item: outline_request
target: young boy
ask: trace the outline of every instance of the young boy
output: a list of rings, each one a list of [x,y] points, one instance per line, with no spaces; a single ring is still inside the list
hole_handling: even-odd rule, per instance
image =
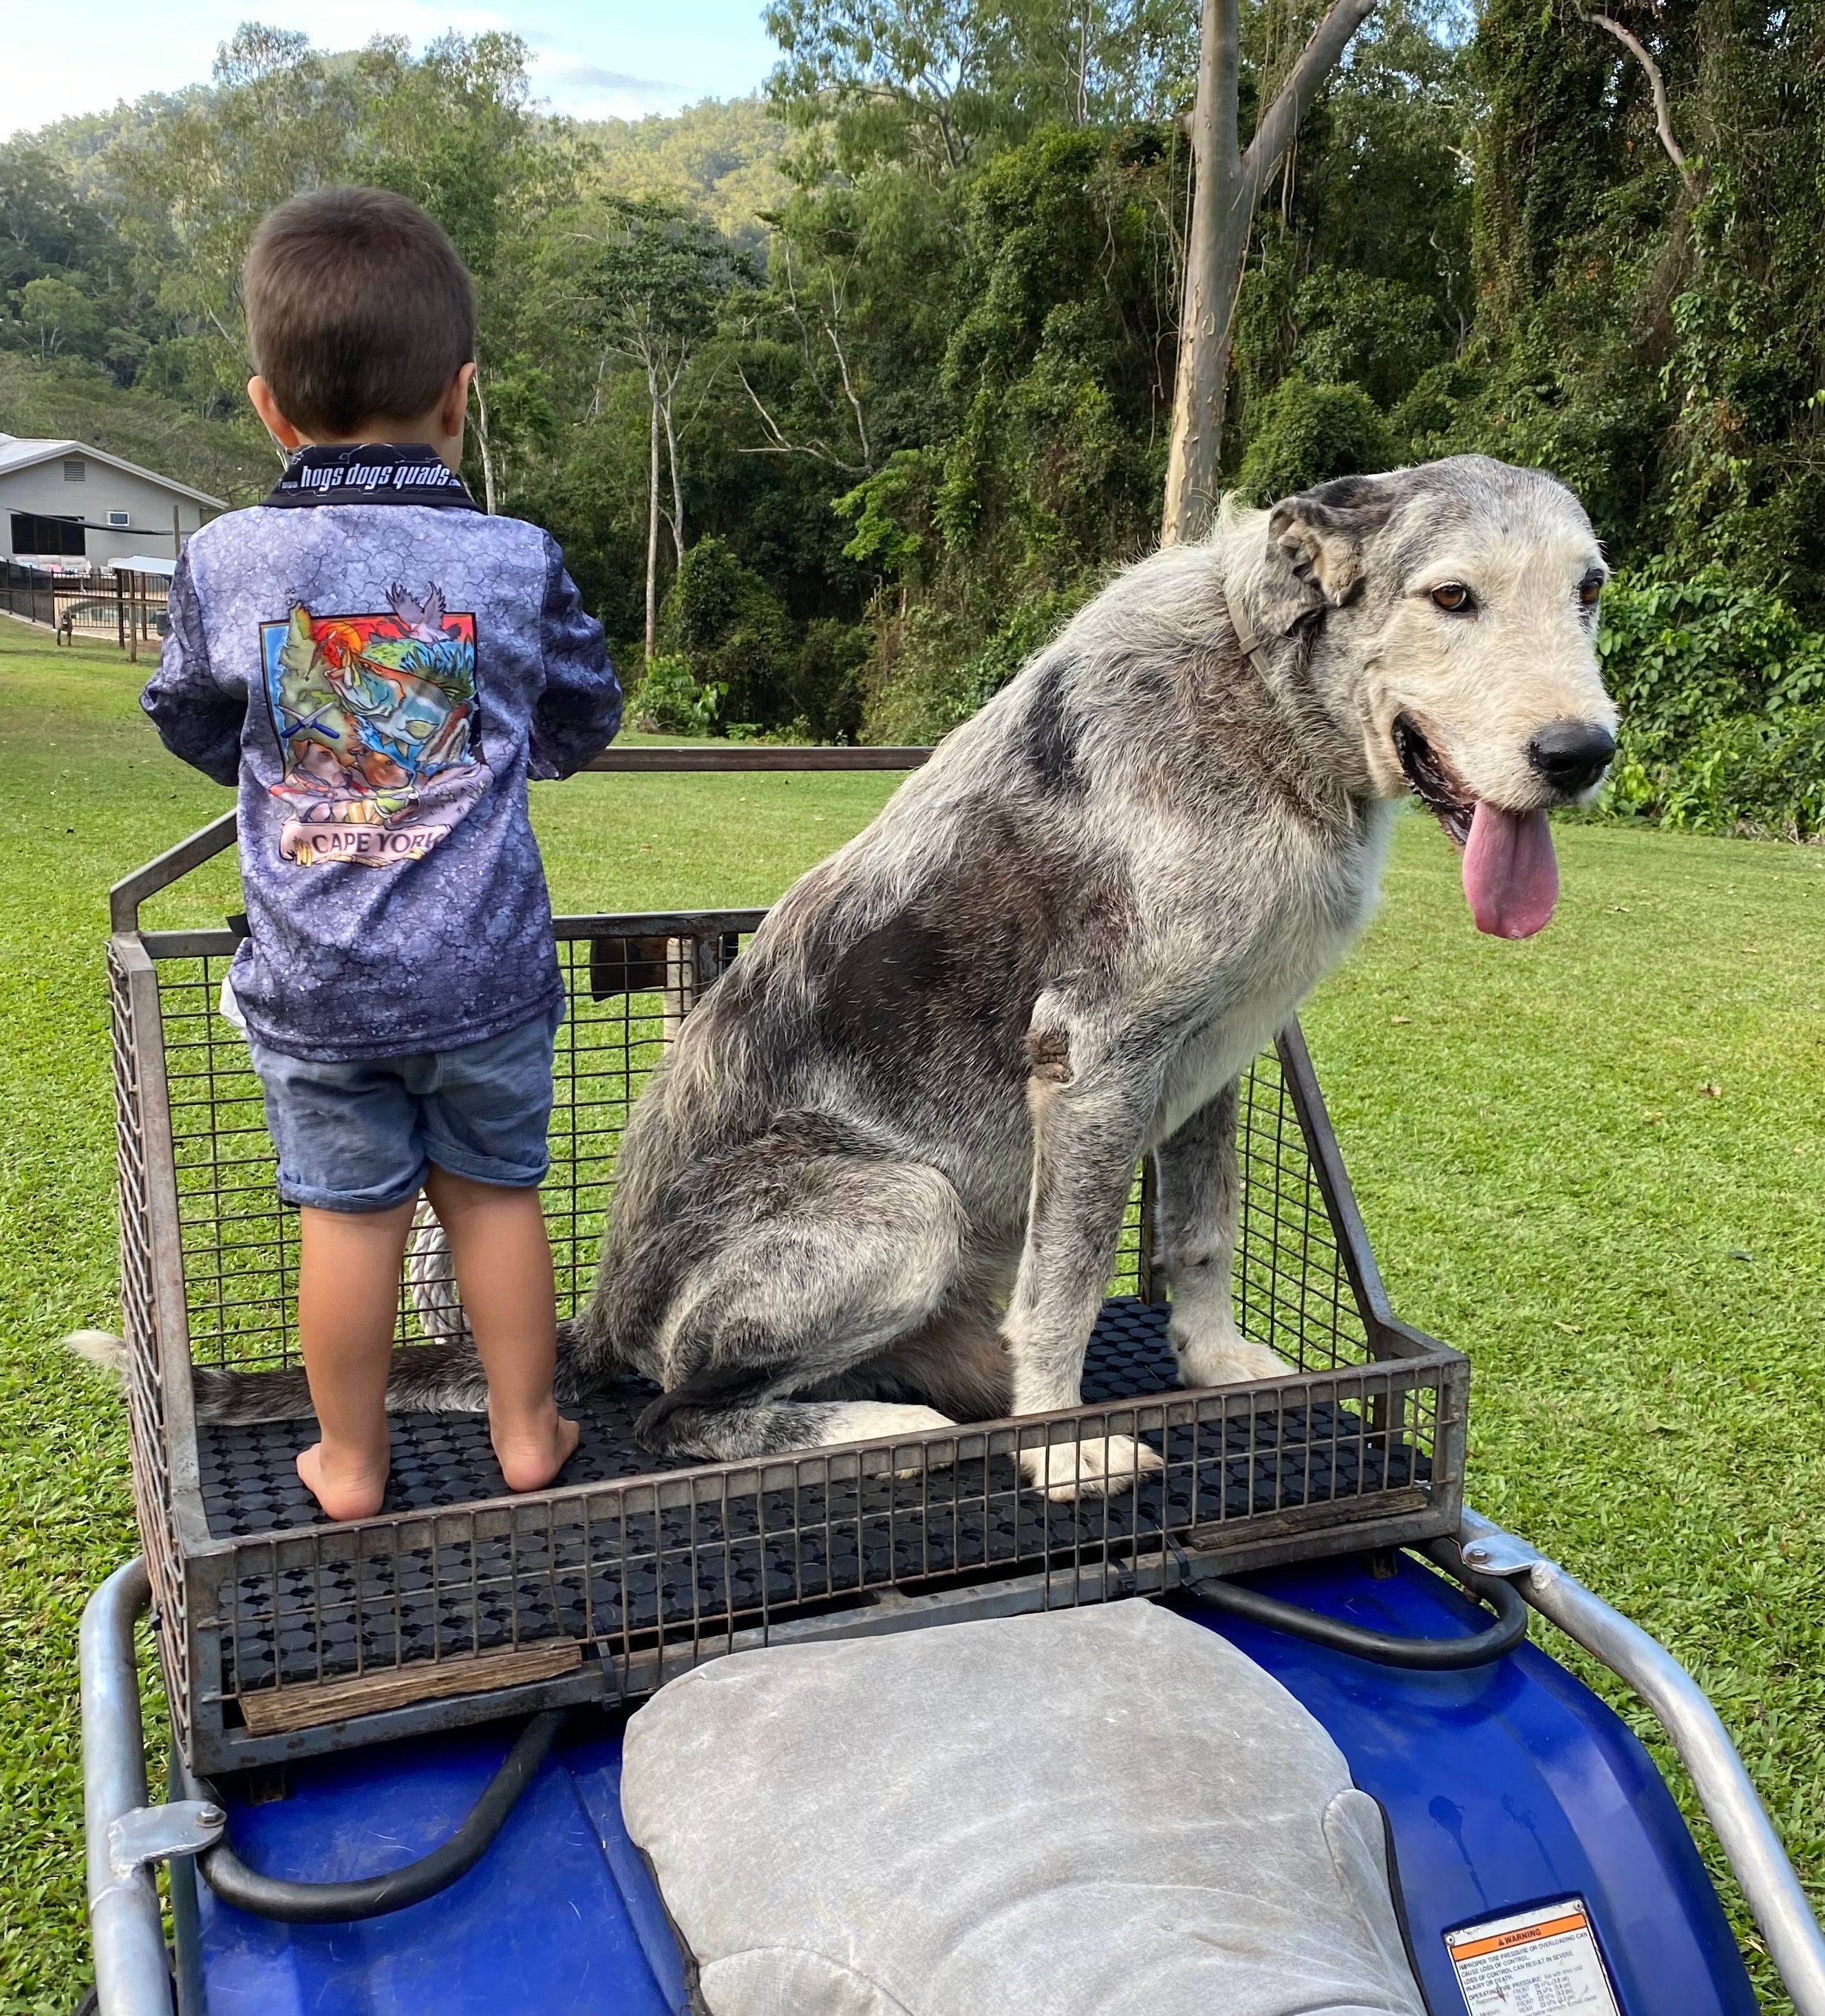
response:
[[[239,793],[240,863],[250,932],[230,972],[279,1154],[280,1195],[301,1211],[298,1334],[322,1438],[297,1458],[299,1475],[333,1518],[378,1513],[390,1465],[385,1397],[403,1251],[421,1190],[442,1222],[488,1384],[491,1438],[508,1487],[527,1491],[549,1483],[575,1447],[578,1430],[554,1404],[554,1277],[537,1187],[546,1171],[553,1039],[564,1005],[541,861],[527,815],[527,778],[568,776],[614,736],[621,704],[597,624],[585,614],[555,542],[535,526],[480,513],[457,475],[476,345],[471,282],[443,230],[413,204],[387,192],[340,187],[293,198],[264,220],[244,271],[255,409],[293,459],[263,505],[218,518],[192,538],[175,573],[164,659],[142,700],[168,749]]]

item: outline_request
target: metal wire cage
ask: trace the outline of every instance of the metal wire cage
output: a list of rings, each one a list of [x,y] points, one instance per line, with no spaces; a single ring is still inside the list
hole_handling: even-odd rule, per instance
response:
[[[583,1442],[556,1488],[515,1497],[505,1492],[479,1416],[396,1416],[392,1484],[381,1516],[346,1525],[322,1520],[293,1469],[309,1421],[228,1428],[196,1420],[191,1366],[268,1367],[294,1363],[295,1215],[283,1206],[245,1042],[217,1008],[232,931],[142,931],[139,904],[233,841],[232,815],[118,886],[110,956],[118,1121],[123,1294],[135,1489],[175,1731],[193,1769],[215,1772],[538,1706],[636,1697],[707,1658],[783,1638],[887,1628],[908,1604],[982,1615],[1161,1590],[1215,1562],[1237,1569],[1340,1549],[1392,1546],[1455,1532],[1461,1503],[1467,1362],[1391,1316],[1301,1038],[1291,1028],[1244,1078],[1237,1146],[1244,1183],[1234,1286],[1240,1327],[1287,1361],[1287,1375],[1247,1387],[1180,1391],[1150,1265],[1150,1183],[1140,1169],[1077,1409],[901,1439],[723,1465],[658,1464],[633,1442],[632,1424],[653,1390],[630,1378],[582,1409]],[[545,1200],[563,1313],[589,1294],[626,1114],[667,1042],[761,918],[761,912],[561,917],[556,929],[567,988]],[[1136,1437],[1161,1460],[1113,1492],[1062,1503],[1028,1487],[1020,1458],[1053,1444],[1092,1445]],[[453,1291],[416,1241],[401,1289],[399,1341],[439,1336],[455,1318]]]

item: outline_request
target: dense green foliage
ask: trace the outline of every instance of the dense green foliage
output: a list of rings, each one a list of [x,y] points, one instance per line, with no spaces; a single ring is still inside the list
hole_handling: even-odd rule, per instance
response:
[[[1182,125],[1195,58],[1193,11],[1150,0],[776,0],[768,20],[783,54],[767,102],[699,106],[676,119],[581,128],[545,116],[531,98],[521,46],[499,34],[326,56],[297,35],[250,26],[224,47],[211,84],[0,147],[0,426],[11,412],[77,408],[147,443],[168,415],[167,466],[239,499],[263,480],[267,452],[242,409],[238,261],[257,215],[291,189],[351,178],[405,189],[443,218],[478,277],[483,330],[470,471],[478,492],[549,524],[635,672],[651,648],[674,661],[641,704],[646,718],[740,732],[922,740],[966,717],[1062,617],[1155,536],[1168,430],[1190,167]],[[1612,810],[1716,829],[1812,833],[1825,797],[1811,670],[1825,653],[1825,111],[1818,0],[1729,9],[1685,0],[1619,16],[1665,77],[1670,154],[1639,56],[1564,0],[1489,0],[1474,23],[1449,0],[1385,0],[1316,103],[1255,217],[1231,346],[1222,466],[1244,496],[1265,502],[1326,476],[1474,448],[1554,469],[1583,495],[1618,567],[1604,646],[1629,718]],[[1284,77],[1319,13],[1318,0],[1251,0],[1244,10],[1243,125]]]
[[[1802,840],[1825,836],[1825,636],[1809,628],[1781,593],[1746,581],[1725,563],[1714,561],[1688,573],[1661,561],[1611,586],[1599,639],[1608,681],[1625,714],[1624,750],[1606,794],[1614,808],[1706,831],[1755,831]]]

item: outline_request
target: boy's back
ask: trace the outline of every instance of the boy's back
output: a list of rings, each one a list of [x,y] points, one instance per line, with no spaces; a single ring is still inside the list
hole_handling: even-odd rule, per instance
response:
[[[446,233],[418,207],[387,191],[334,187],[297,196],[262,220],[243,271],[256,412],[293,459],[265,502],[205,527],[178,561],[163,661],[142,702],[172,751],[239,792],[239,850],[250,931],[231,972],[277,1154],[279,1197],[299,1209],[297,1334],[321,1439],[298,1453],[298,1474],[332,1518],[366,1518],[382,1508],[391,1461],[386,1400],[402,1255],[421,1196],[443,1225],[486,1380],[491,1439],[509,1489],[548,1485],[576,1446],[578,1428],[556,1408],[554,1273],[537,1188],[548,1168],[553,1042],[564,1003],[542,869],[525,802],[527,777],[567,775],[614,735],[621,704],[598,625],[584,614],[554,542],[532,526],[481,514],[457,477],[476,355],[473,286]]]
[[[364,445],[305,448],[265,504],[216,520],[190,541],[173,585],[167,649],[144,702],[172,749],[225,783],[239,780],[242,875],[252,934],[234,965],[233,989],[254,1036],[270,1047],[319,1061],[402,1055],[483,1039],[558,1007],[562,996],[542,872],[525,809],[526,778],[566,776],[613,736],[620,697],[603,664],[600,628],[584,613],[549,535],[517,520],[484,516],[429,448]]]

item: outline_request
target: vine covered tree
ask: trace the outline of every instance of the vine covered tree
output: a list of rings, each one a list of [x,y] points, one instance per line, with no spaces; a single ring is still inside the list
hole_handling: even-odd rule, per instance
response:
[[[1373,12],[1378,0],[1334,0],[1258,118],[1247,148],[1240,145],[1239,97],[1243,43],[1239,0],[1202,0],[1197,92],[1191,121],[1196,179],[1186,257],[1172,430],[1161,527],[1163,543],[1200,537],[1212,521],[1218,497],[1231,336],[1251,229],[1267,184],[1354,34]]]

